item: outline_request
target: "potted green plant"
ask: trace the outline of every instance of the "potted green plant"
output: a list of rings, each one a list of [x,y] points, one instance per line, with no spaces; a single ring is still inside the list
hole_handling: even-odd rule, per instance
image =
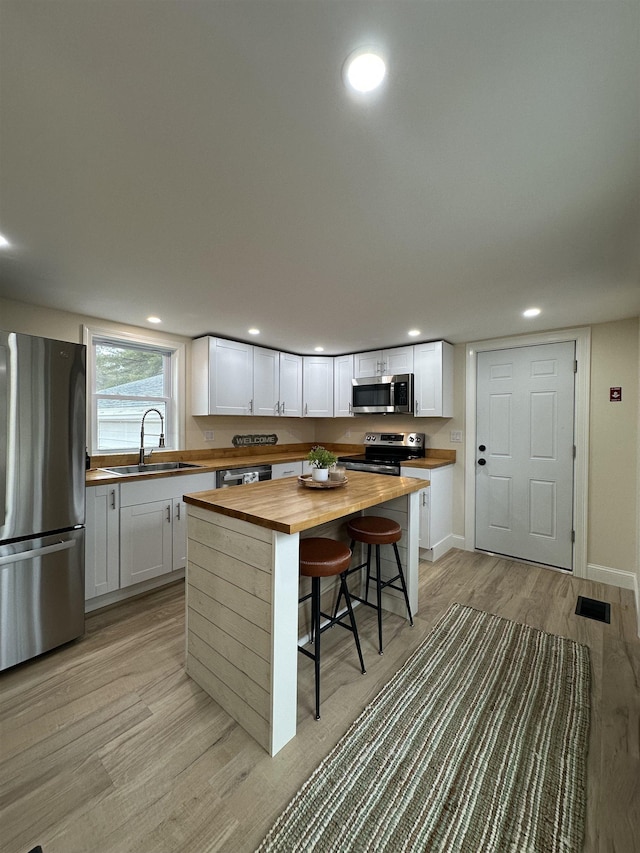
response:
[[[312,465],[312,478],[316,481],[326,481],[329,477],[329,468],[337,462],[337,456],[320,445],[315,445],[309,452],[307,456],[307,461]]]

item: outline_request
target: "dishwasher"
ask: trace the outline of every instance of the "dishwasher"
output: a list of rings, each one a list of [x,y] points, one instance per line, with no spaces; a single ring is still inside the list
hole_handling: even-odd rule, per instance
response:
[[[271,480],[271,465],[257,465],[248,467],[224,469],[216,472],[216,488],[226,488],[234,486],[238,486],[261,481]]]

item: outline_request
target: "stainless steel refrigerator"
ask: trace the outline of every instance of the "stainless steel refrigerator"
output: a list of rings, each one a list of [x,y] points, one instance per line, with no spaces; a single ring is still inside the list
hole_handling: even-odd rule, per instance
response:
[[[85,420],[85,346],[0,330],[0,671],[22,662],[84,634]]]

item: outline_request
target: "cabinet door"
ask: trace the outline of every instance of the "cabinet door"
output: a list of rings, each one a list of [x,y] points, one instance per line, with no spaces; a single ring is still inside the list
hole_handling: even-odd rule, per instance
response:
[[[85,601],[119,588],[119,559],[119,511],[119,485],[104,485],[86,488],[85,577]]]
[[[430,517],[431,492],[429,486],[419,493],[419,547],[423,549],[429,549],[431,540],[430,531],[431,530]]]
[[[333,357],[316,356],[303,357],[303,394],[304,402],[303,417],[333,417]]]
[[[353,356],[354,360],[354,378],[364,378],[371,377],[382,374],[383,358],[383,353],[380,351],[374,351],[362,353],[357,353]]]
[[[212,409],[211,414],[228,415],[247,415],[251,413],[253,394],[253,346],[239,342],[215,338],[215,343],[210,352],[210,376]]]
[[[292,462],[272,464],[272,479],[274,480],[294,476],[300,476],[302,473],[302,461],[296,461]]]
[[[253,347],[253,398],[252,415],[272,416],[279,414],[278,403],[280,396],[280,352],[258,347]]]
[[[382,354],[383,370],[383,375],[391,375],[413,373],[414,369],[414,350],[413,346],[407,346],[384,350]]]
[[[432,470],[430,475],[431,483],[431,491],[433,498],[430,514],[430,543],[428,547],[436,550],[434,559],[438,558],[449,549],[453,524],[453,465]]]
[[[286,353],[280,353],[280,382],[279,411],[281,416],[296,417],[302,417],[303,366],[303,356]]]
[[[165,500],[120,508],[120,521],[121,546],[120,553],[120,586],[125,587],[171,572],[173,564],[172,541],[172,530],[173,500]]]
[[[352,408],[352,382],[354,371],[354,355],[346,355],[334,358],[334,417],[353,417]]]
[[[448,343],[440,341],[416,345],[414,349],[415,355],[414,379],[415,405],[415,417],[453,417],[453,347]]]
[[[172,569],[174,570],[186,567],[187,559],[187,538],[188,531],[187,516],[187,506],[181,498],[174,498],[172,508],[173,521],[172,530]]]

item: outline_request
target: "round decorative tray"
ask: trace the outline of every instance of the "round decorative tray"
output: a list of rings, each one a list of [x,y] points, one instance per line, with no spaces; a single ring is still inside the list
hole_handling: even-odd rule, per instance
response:
[[[347,477],[340,481],[333,480],[323,481],[314,481],[311,475],[307,475],[303,476],[298,476],[298,482],[308,488],[329,489],[341,487],[345,485],[348,481]]]

